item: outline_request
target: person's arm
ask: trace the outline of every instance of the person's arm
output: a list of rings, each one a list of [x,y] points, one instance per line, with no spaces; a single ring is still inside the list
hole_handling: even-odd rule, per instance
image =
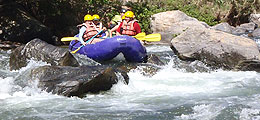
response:
[[[85,47],[86,44],[83,39],[84,32],[86,31],[86,27],[84,26],[82,26],[79,31],[79,40]]]
[[[134,24],[134,28],[137,34],[140,33],[141,33],[141,29],[140,25],[136,22]]]
[[[112,36],[112,32],[116,31],[119,27],[120,25],[119,24],[117,25],[111,29],[109,34],[110,36],[111,38]]]
[[[116,35],[121,35],[121,29],[123,22],[121,22],[121,23],[117,29],[116,31]]]

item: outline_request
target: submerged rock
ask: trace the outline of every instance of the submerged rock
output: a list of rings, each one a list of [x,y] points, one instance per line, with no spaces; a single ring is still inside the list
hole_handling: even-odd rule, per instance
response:
[[[160,59],[157,55],[153,54],[149,54],[148,56],[147,63],[148,63],[161,66],[165,65]]]
[[[189,29],[177,37],[172,40],[172,48],[175,53],[180,59],[187,60],[198,60],[202,61],[208,65],[213,67],[216,68],[222,68],[231,69],[235,67],[240,61],[245,60],[256,60],[258,61],[260,56],[258,48],[256,42],[248,38],[242,37],[211,29],[198,28],[196,29]]]
[[[78,67],[62,66],[43,66],[32,70],[31,75],[31,80],[33,81],[37,81],[38,83],[38,87],[41,89],[51,93],[56,94],[67,96],[75,96],[82,97],[87,93],[97,93],[101,91],[105,91],[110,90],[113,85],[117,83],[120,79],[126,84],[128,84],[129,80],[128,76],[125,71],[119,70],[114,69],[110,67],[100,66],[82,66]]]
[[[40,40],[41,39],[35,39],[31,41],[24,46],[21,46],[12,51],[11,55],[10,56],[10,69],[12,70],[16,70],[27,65],[27,61],[31,59],[36,59],[34,60],[46,62],[52,65],[71,66],[79,66],[79,64],[77,61],[69,51],[65,49],[57,47]]]

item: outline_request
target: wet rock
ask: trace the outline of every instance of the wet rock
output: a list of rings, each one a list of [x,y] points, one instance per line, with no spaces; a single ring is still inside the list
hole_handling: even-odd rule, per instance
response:
[[[125,71],[118,71],[110,67],[100,66],[82,66],[78,67],[62,66],[43,66],[32,70],[31,75],[31,82],[36,81],[38,82],[38,87],[41,89],[51,93],[56,94],[62,95],[70,97],[71,96],[75,96],[82,97],[87,93],[98,93],[102,91],[105,91],[110,90],[114,83],[115,85],[119,80],[123,80],[125,84],[128,84],[129,79]]]
[[[252,40],[247,38],[229,34],[224,32],[214,30],[212,29],[199,28],[195,29],[189,29],[183,33],[172,40],[172,48],[174,52],[180,59],[185,60],[199,60],[215,68],[220,68],[231,69],[235,67],[240,61],[245,60],[259,60],[259,52],[257,44]]]
[[[257,28],[257,29],[253,31],[252,36],[258,38],[260,38],[260,28]]]
[[[31,41],[24,46],[18,47],[17,49],[13,50],[10,56],[10,69],[12,70],[16,70],[27,65],[27,61],[31,59],[38,60],[36,61],[41,61],[49,63],[52,65],[71,66],[79,66],[79,64],[77,61],[71,54],[68,50],[54,46],[38,39],[35,39]]]
[[[119,65],[118,65],[115,67],[114,68],[128,72],[132,70],[138,69],[139,70],[140,70],[143,75],[148,76],[152,76],[157,73],[157,71],[161,69],[161,66],[165,65],[160,59],[159,57],[153,54],[149,54],[151,55],[148,55],[148,58],[147,63],[126,63]]]
[[[145,64],[139,64],[138,67],[135,67],[140,70],[143,75],[147,76],[151,76],[155,75],[158,71],[159,70],[162,68],[160,67],[166,64],[162,62],[159,57],[153,54],[149,54],[151,55],[148,55],[148,62]]]
[[[148,63],[161,66],[164,65],[165,65],[160,59],[159,57],[153,54],[149,54],[148,57],[147,63]]]
[[[0,16],[0,30],[2,30],[2,34],[0,34],[0,39],[6,41],[10,41],[22,43],[26,43],[35,38],[39,38],[51,44],[57,44],[57,40],[55,36],[53,36],[53,34],[50,29],[37,20],[29,14],[28,14],[24,8],[11,0],[2,0],[0,4],[0,11],[1,9]]]
[[[237,66],[236,65],[234,69],[236,70],[249,71],[253,71],[260,72],[260,61],[254,60],[246,60],[239,62]]]
[[[225,22],[218,24],[210,28],[221,31],[228,33],[232,33],[232,31],[236,28],[230,25],[226,22]]]

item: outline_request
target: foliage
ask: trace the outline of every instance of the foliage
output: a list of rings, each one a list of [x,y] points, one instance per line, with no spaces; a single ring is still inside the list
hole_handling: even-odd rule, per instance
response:
[[[192,17],[194,17],[201,21],[203,21],[210,25],[214,25],[222,21],[229,21],[232,25],[241,24],[245,18],[246,19],[248,15],[254,11],[259,11],[260,5],[258,0],[198,0],[138,0],[138,2],[129,2],[125,5],[132,7],[135,14],[136,18],[139,22],[143,31],[150,33],[152,32],[150,28],[150,19],[151,15],[161,12],[171,10],[180,10]],[[116,0],[13,0],[23,6],[30,14],[45,25],[53,29],[56,35],[60,36],[64,35],[64,31],[66,31],[68,26],[75,26],[83,22],[84,15],[89,14],[100,14],[103,23],[107,23],[111,20],[113,16],[119,13],[122,3]]]
[[[150,19],[151,15],[164,11],[166,11],[162,9],[155,6],[150,6],[146,3],[138,3],[140,4],[130,2],[126,5],[129,6],[133,9],[133,11],[135,14],[136,18],[139,22],[143,32],[152,33],[151,29],[150,28]]]

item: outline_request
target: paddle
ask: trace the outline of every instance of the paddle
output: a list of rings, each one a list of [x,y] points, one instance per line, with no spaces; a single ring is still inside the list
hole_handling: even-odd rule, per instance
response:
[[[102,29],[101,31],[100,31],[95,35],[91,38],[84,43],[87,43],[93,39],[103,31]],[[81,45],[80,47],[75,50],[70,53],[74,53],[73,54],[75,53],[83,47],[85,45]]]
[[[75,40],[79,40],[79,38],[77,37],[64,37],[60,40],[63,42],[65,42]]]
[[[153,34],[150,34],[146,36],[145,36],[144,40],[146,41],[153,42],[160,41],[161,39],[161,34],[157,33]]]
[[[143,32],[141,33],[136,34],[138,35],[132,36],[133,37],[139,40],[144,40],[146,34]]]
[[[150,34],[146,36],[144,32],[138,34],[135,36],[131,36],[134,37],[139,40],[142,40],[150,42],[154,42],[162,40],[161,39],[161,35],[159,33],[151,34]],[[67,41],[78,40],[78,38],[76,37],[65,37],[60,40],[62,41]]]

